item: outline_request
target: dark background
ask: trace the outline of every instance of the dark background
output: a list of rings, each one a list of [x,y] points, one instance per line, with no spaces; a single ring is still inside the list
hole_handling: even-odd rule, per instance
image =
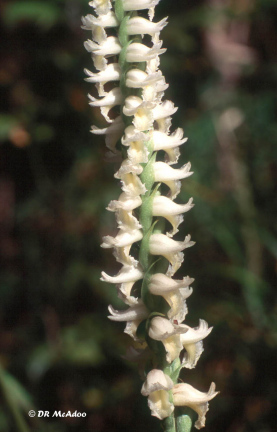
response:
[[[116,167],[106,162],[103,138],[90,135],[90,124],[105,127],[98,108],[88,108],[87,93],[95,94],[93,87],[84,81],[83,68],[93,69],[90,56],[83,47],[83,41],[91,36],[80,28],[80,17],[92,11],[84,0],[5,0],[0,2],[0,81],[1,89],[0,140],[0,258],[1,262],[0,287],[0,381],[1,391],[0,432],[26,431],[22,425],[15,425],[14,419],[20,412],[31,431],[46,432],[123,432],[160,431],[160,422],[149,415],[146,398],[140,396],[141,382],[136,367],[122,358],[130,341],[123,333],[123,324],[109,322],[106,317],[108,303],[121,308],[115,288],[99,281],[101,269],[113,275],[117,268],[111,252],[100,249],[101,235],[115,233],[114,215],[104,210],[108,203],[119,196],[119,184],[113,177]],[[277,75],[277,2],[273,0],[194,0],[174,1],[162,0],[156,9],[156,20],[169,16],[169,24],[162,33],[167,52],[161,57],[161,68],[170,86],[165,96],[180,107],[173,120],[173,128],[183,127],[189,140],[184,147],[180,163],[192,162],[194,175],[183,183],[180,202],[194,196],[195,208],[186,215],[180,238],[190,232],[197,245],[188,251],[180,274],[195,277],[194,294],[188,300],[188,325],[197,326],[199,318],[205,319],[215,329],[205,341],[205,350],[195,370],[183,371],[181,378],[205,392],[213,380],[221,394],[211,402],[207,418],[206,432],[277,432],[276,410],[277,341],[276,269],[277,247],[276,224],[276,172],[277,150],[276,97]],[[87,412],[86,419],[30,419],[26,413],[31,409]]]

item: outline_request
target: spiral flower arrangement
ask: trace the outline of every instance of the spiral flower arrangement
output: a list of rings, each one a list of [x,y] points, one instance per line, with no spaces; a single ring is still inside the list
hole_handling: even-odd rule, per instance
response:
[[[103,129],[92,126],[92,133],[105,136],[105,142],[111,154],[123,154],[123,160],[115,178],[120,180],[122,191],[118,199],[110,202],[107,209],[115,214],[118,225],[118,231],[115,237],[109,236],[103,238],[102,248],[113,248],[115,258],[122,266],[117,275],[111,276],[102,271],[102,280],[116,285],[119,296],[128,307],[120,312],[109,306],[110,320],[127,322],[125,331],[136,343],[128,352],[128,358],[138,362],[143,369],[144,382],[141,393],[148,398],[148,404],[152,415],[163,421],[164,429],[168,432],[189,432],[192,422],[186,410],[174,407],[189,407],[199,415],[194,427],[199,429],[204,426],[208,403],[216,395],[214,382],[207,393],[200,392],[187,383],[178,383],[181,368],[194,368],[203,350],[203,339],[212,331],[204,320],[200,320],[198,327],[192,328],[184,323],[187,312],[186,300],[192,293],[191,284],[194,280],[189,277],[177,280],[172,277],[180,267],[184,257],[183,250],[194,245],[189,235],[182,242],[173,239],[183,219],[183,214],[193,207],[192,199],[183,205],[174,201],[180,191],[181,181],[192,174],[189,163],[179,168],[171,167],[179,161],[179,147],[186,142],[181,127],[171,133],[171,117],[177,110],[171,101],[163,100],[164,92],[168,86],[159,68],[159,56],[165,52],[159,34],[168,22],[166,18],[154,23],[154,9],[160,0],[94,0],[89,3],[96,12],[83,18],[83,28],[92,32],[92,39],[85,42],[85,48],[91,53],[96,73],[85,70],[88,82],[95,83],[100,99],[89,96],[91,107],[99,107],[108,125]]]

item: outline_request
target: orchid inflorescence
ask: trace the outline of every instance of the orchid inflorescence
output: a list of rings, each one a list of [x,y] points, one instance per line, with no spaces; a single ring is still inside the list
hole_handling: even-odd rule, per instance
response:
[[[128,357],[144,365],[145,381],[142,388],[142,394],[148,397],[148,404],[152,414],[165,422],[166,431],[175,431],[174,407],[190,407],[199,415],[194,427],[199,428],[205,426],[205,415],[208,409],[208,402],[217,394],[213,383],[207,393],[203,393],[184,383],[177,383],[181,368],[194,368],[203,350],[203,340],[211,331],[206,322],[201,319],[198,327],[192,328],[183,323],[187,313],[186,299],[193,293],[190,284],[194,281],[188,276],[180,280],[172,278],[181,265],[184,257],[183,250],[193,245],[189,235],[182,242],[173,239],[183,219],[183,214],[193,207],[192,199],[182,205],[173,201],[180,192],[181,180],[191,175],[189,162],[180,168],[173,168],[179,157],[179,146],[186,142],[181,127],[170,134],[171,117],[177,110],[171,101],[161,99],[168,86],[159,68],[159,57],[165,50],[160,39],[160,33],[167,23],[166,18],[154,23],[154,10],[159,0],[94,0],[89,3],[97,14],[83,17],[83,28],[92,32],[92,40],[85,41],[85,48],[91,53],[96,73],[85,70],[88,82],[95,83],[100,99],[89,96],[91,106],[98,107],[109,125],[103,129],[92,126],[92,133],[105,136],[105,141],[111,155],[123,154],[123,162],[114,177],[121,180],[122,192],[118,199],[110,202],[108,210],[115,213],[119,231],[115,237],[104,236],[102,248],[113,248],[115,258],[122,266],[117,275],[111,276],[102,271],[102,280],[116,285],[119,296],[128,307],[120,312],[109,306],[110,320],[126,322],[125,332],[134,339],[136,346],[129,350]]]

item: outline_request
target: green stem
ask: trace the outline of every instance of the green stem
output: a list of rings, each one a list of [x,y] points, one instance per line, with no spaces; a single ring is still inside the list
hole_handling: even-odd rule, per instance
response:
[[[1,364],[0,367],[0,385],[3,397],[4,397],[7,406],[14,420],[14,422],[18,431],[19,432],[30,432],[30,430],[27,424],[14,399],[12,398],[8,388],[6,384],[4,369],[3,371]]]

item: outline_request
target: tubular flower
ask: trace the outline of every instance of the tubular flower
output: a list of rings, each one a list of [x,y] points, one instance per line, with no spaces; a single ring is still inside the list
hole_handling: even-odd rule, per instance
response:
[[[181,383],[174,386],[172,390],[173,397],[173,401],[175,406],[186,406],[192,408],[198,415],[198,419],[195,424],[195,428],[199,429],[205,426],[205,417],[210,405],[207,403],[216,396],[219,392],[215,392],[215,385],[216,384],[212,383],[208,392],[204,393],[197,390],[190,385],[185,383]]]
[[[167,417],[173,412],[174,408],[173,404],[169,399],[169,392],[173,387],[173,382],[169,376],[165,374],[162,370],[154,369],[149,372],[143,385],[141,392],[143,396],[148,396],[148,404],[151,411],[152,415],[162,420]]]
[[[167,24],[167,18],[154,22],[155,8],[160,0],[94,0],[89,3],[95,11],[82,19],[83,28],[91,32],[91,38],[84,43],[86,49],[91,54],[95,71],[85,70],[87,82],[95,84],[99,97],[89,96],[89,104],[95,109],[99,108],[108,125],[101,129],[93,125],[91,131],[94,135],[104,135],[109,154],[123,155],[120,168],[115,174],[121,185],[121,193],[108,204],[107,209],[115,214],[118,230],[114,235],[103,236],[102,248],[113,248],[114,258],[123,266],[114,277],[102,272],[101,280],[115,285],[120,299],[128,306],[126,310],[118,311],[109,306],[110,320],[126,323],[125,331],[136,341],[136,351],[140,342],[142,347],[137,352],[147,352],[150,356],[147,362],[146,380],[142,388],[142,394],[148,397],[148,403],[152,414],[162,420],[174,416],[174,405],[189,405],[199,413],[198,427],[202,427],[207,409],[207,401],[215,397],[213,386],[207,394],[199,392],[187,384],[176,384],[180,370],[185,367],[189,369],[195,366],[203,350],[203,340],[211,331],[206,322],[201,320],[198,328],[192,328],[184,323],[188,311],[186,300],[192,293],[192,278],[174,279],[174,275],[183,262],[184,250],[194,245],[188,234],[182,242],[173,238],[183,220],[183,215],[193,207],[192,198],[185,204],[174,202],[181,189],[181,181],[192,175],[190,162],[176,169],[181,147],[187,141],[181,128],[171,131],[172,116],[177,110],[172,101],[164,100],[164,93],[168,86],[159,68],[160,56],[166,51],[160,39],[160,33]],[[168,231],[161,227],[169,225]]]

